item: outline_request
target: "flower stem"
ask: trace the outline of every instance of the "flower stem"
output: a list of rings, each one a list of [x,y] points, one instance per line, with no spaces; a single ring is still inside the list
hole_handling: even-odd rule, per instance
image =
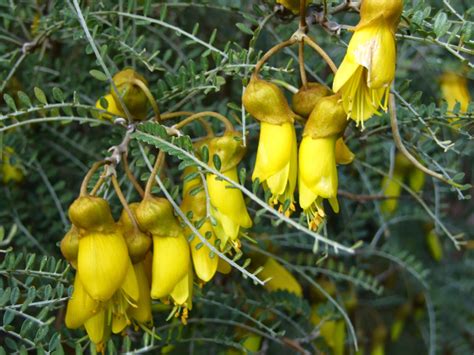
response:
[[[330,67],[334,74],[337,72],[337,67],[335,64],[326,52],[309,36],[305,34],[303,37],[304,42],[306,43],[316,51]]]
[[[87,196],[88,194],[87,187],[89,182],[93,175],[102,165],[107,164],[107,162],[103,160],[100,161],[96,162],[95,162],[84,178],[81,185],[80,192],[80,196]]]
[[[179,129],[192,122],[197,119],[207,116],[209,116],[217,119],[223,123],[225,127],[226,132],[234,131],[234,128],[232,124],[227,117],[226,117],[221,114],[214,112],[209,111],[205,111],[203,112],[197,113],[190,116],[173,126],[175,129]]]
[[[158,105],[157,104],[155,99],[147,86],[143,81],[136,79],[132,79],[132,83],[140,87],[141,90],[143,91],[151,105],[155,114],[155,118],[157,121],[161,121],[161,117]]]
[[[111,175],[111,180],[115,191],[123,207],[126,211],[135,229],[138,229],[138,226],[134,216],[125,198],[115,175]]]
[[[123,167],[126,174],[128,178],[135,188],[142,198],[143,198],[144,194],[144,190],[131,171],[128,162],[128,158],[127,154],[123,153],[122,156]]]
[[[253,77],[257,77],[262,67],[270,57],[277,53],[280,50],[288,46],[290,46],[294,44],[297,40],[297,39],[293,37],[289,39],[276,45],[266,52],[262,58],[257,62],[253,73],[252,75]]]
[[[156,159],[153,169],[149,178],[146,185],[144,195],[144,199],[149,198],[151,195],[151,190],[153,186],[155,179],[156,176],[159,170],[160,169],[164,159],[164,155],[163,151],[160,151]]]
[[[165,113],[161,115],[161,120],[163,121],[164,120],[171,119],[182,116],[191,116],[195,114],[194,112],[186,111],[176,111],[178,112]],[[207,134],[207,137],[210,137],[214,135],[214,133],[211,127],[208,122],[201,118],[198,120],[205,130]]]

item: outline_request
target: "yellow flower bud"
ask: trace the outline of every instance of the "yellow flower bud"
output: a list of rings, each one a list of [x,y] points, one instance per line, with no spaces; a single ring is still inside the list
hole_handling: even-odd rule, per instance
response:
[[[290,211],[294,210],[293,201],[293,196],[296,184],[297,166],[297,145],[295,129],[293,123],[288,122],[280,125],[276,125],[265,122],[261,122],[260,129],[260,136],[255,166],[253,171],[252,180],[259,179],[264,186],[270,190],[272,194],[270,203],[275,204],[279,203],[284,204],[286,200],[290,199]]]
[[[60,248],[61,252],[65,259],[69,261],[75,269],[77,266],[77,260],[79,245],[79,231],[75,226],[71,226],[70,230],[66,233],[62,240],[61,239]]]
[[[136,82],[139,81],[148,87],[148,83],[146,79],[131,68],[120,71],[113,76],[113,81],[118,90],[123,102],[126,106],[133,118],[139,120],[146,119],[148,99],[144,92]],[[119,108],[120,106],[120,101],[115,90],[111,87],[110,92]]]
[[[366,0],[362,2],[361,19],[350,42],[345,56],[335,76],[333,84],[333,92],[341,92],[344,108],[348,116],[364,129],[364,121],[368,119],[375,114],[379,114],[379,108],[387,110],[389,90],[395,74],[396,54],[395,32],[403,6],[401,0]]]
[[[186,276],[190,262],[189,247],[187,242],[183,235],[179,234],[178,236],[157,236],[153,235],[153,255],[152,278],[151,297],[155,299],[161,298],[170,294],[178,283]]]
[[[258,273],[258,277],[262,280],[271,279],[265,283],[264,288],[270,292],[281,290],[284,290],[293,293],[298,296],[302,297],[302,287],[292,274],[283,266],[274,259],[269,256],[263,265],[263,269]]]
[[[208,174],[206,179],[210,198],[212,215],[218,224],[213,226],[217,237],[221,240],[221,247],[223,250],[228,241],[236,241],[239,235],[240,227],[249,228],[252,226],[252,221],[247,211],[244,199],[241,191],[231,186],[228,182],[223,180],[212,174]],[[237,168],[235,167],[221,173],[236,183],[238,181]]]
[[[433,228],[426,236],[426,243],[429,251],[433,259],[437,262],[441,261],[441,260],[443,256],[443,250],[442,245],[439,238],[434,229]]]
[[[24,174],[18,159],[15,159],[15,153],[12,148],[7,146],[2,149],[2,153],[3,153],[0,157],[0,170],[2,181],[5,185],[11,181],[19,183],[23,180]]]
[[[107,201],[101,198],[92,196],[81,196],[72,203],[69,209],[69,217],[71,221],[76,227],[89,231],[107,231],[114,228],[114,221],[110,209],[110,207]]]
[[[310,136],[304,136],[299,151],[299,199],[301,208],[305,211],[308,219],[308,223],[311,228],[316,229],[325,216],[324,210],[322,204],[322,199],[328,199],[333,209],[336,213],[340,210],[337,199],[338,180],[335,157],[335,148],[336,136],[331,136],[327,138],[317,138],[315,139]]]
[[[108,104],[106,108],[102,106],[101,101],[100,99],[96,101],[95,107],[102,110],[105,110],[111,114],[105,113],[100,113],[99,118],[107,120],[111,120],[114,116],[124,117],[125,115],[121,108],[118,106],[113,97],[112,94],[108,94],[104,96],[104,98]]]
[[[189,264],[188,271],[184,277],[179,281],[172,291],[170,295],[176,305],[184,306],[190,310],[192,307],[193,285],[193,270],[191,264]]]
[[[412,166],[412,168],[409,173],[408,178],[409,185],[412,190],[417,193],[421,191],[424,185],[425,181],[425,173],[414,166]]]
[[[330,90],[323,85],[313,82],[309,82],[306,87],[301,87],[298,92],[293,95],[292,100],[292,106],[294,111],[301,116],[306,117],[310,115],[316,104],[321,98],[327,96],[331,94]]]
[[[400,184],[403,178],[402,175],[394,171],[392,178],[386,177],[383,178],[382,183],[383,195],[390,197],[381,203],[381,209],[383,213],[389,214],[393,213],[397,209],[398,205],[398,199],[401,193],[401,186]]]
[[[471,99],[468,87],[468,83],[466,78],[452,72],[446,72],[440,77],[441,89],[443,98],[447,103],[448,113],[452,113],[457,103],[460,105],[459,110],[460,113],[466,113]],[[452,123],[454,128],[458,128],[458,125],[454,123],[459,120],[458,116],[453,118],[449,118],[449,122]]]
[[[281,124],[287,122],[293,122],[295,115],[289,106],[285,97],[279,88],[275,84],[253,77],[252,77],[243,94],[242,101],[245,108],[249,113],[259,121],[274,124]]]
[[[117,230],[106,233],[94,232],[87,233],[79,239],[78,268],[81,281],[88,294],[95,300],[104,301],[109,300],[112,296],[122,285],[126,279],[128,269],[131,264],[128,255],[127,246],[121,233]]]
[[[110,332],[107,326],[106,319],[106,309],[102,309],[84,323],[85,328],[90,339],[97,347],[100,353],[99,349],[103,349],[105,342],[109,336]]]

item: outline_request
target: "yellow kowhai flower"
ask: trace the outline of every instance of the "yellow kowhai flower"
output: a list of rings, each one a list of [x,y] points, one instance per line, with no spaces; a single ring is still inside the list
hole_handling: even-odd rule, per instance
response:
[[[74,269],[78,268],[77,267],[77,260],[79,245],[79,231],[77,227],[71,226],[70,230],[67,232],[61,241],[60,245],[60,249],[62,254],[66,260],[70,262]]]
[[[391,0],[387,1],[375,0],[363,0],[361,8],[361,18],[350,41],[346,54],[336,73],[333,84],[333,92],[341,92],[344,108],[348,116],[357,122],[357,126],[365,127],[363,122],[375,114],[379,114],[379,108],[387,110],[389,90],[395,74],[396,56],[396,48],[395,33],[403,7],[403,0]]]
[[[413,191],[417,193],[423,188],[425,180],[425,174],[417,168],[401,153],[397,153],[395,157],[395,161],[392,175],[391,177],[385,176],[382,181],[382,190],[384,195],[390,197],[382,202],[381,207],[382,212],[389,214],[394,212],[397,209],[399,197],[401,193],[401,183],[403,183],[404,179],[408,179],[408,184]]]
[[[141,120],[146,119],[148,99],[143,88],[147,88],[148,84],[147,80],[141,75],[131,68],[127,68],[115,74],[113,78],[113,82],[117,89],[117,92],[111,85],[110,92],[116,104],[119,105],[120,101],[118,95],[119,94],[123,102],[134,119]]]
[[[188,271],[185,277],[177,284],[173,290],[170,295],[175,305],[179,306],[178,312],[175,313],[175,317],[179,317],[181,314],[181,319],[182,323],[186,325],[188,316],[188,311],[192,309],[193,285],[193,280],[194,276],[193,271],[191,264],[189,264]]]
[[[107,103],[107,107],[103,106],[100,99],[96,101],[95,107],[101,110],[105,110],[109,113],[101,113],[98,118],[104,119],[111,120],[113,116],[125,117],[125,113],[123,111],[117,104],[115,100],[112,95],[113,94],[108,94],[103,97],[106,101]]]
[[[217,238],[220,240],[220,247],[223,251],[229,241],[237,250],[240,246],[238,239],[241,227],[249,229],[252,225],[252,221],[247,211],[243,195],[239,189],[235,188],[228,182],[213,174],[207,174],[206,179],[211,207],[211,214],[215,222],[213,228]],[[212,159],[212,164],[215,168],[213,156],[217,155],[221,161],[220,173],[234,182],[238,182],[237,165],[241,160],[245,151],[240,144],[238,132],[228,132],[224,136],[212,138],[209,144],[210,159]]]
[[[243,94],[242,101],[247,111],[260,122],[260,137],[252,180],[258,179],[272,194],[269,202],[273,205],[279,203],[284,204],[288,199],[290,202],[289,211],[294,210],[293,201],[293,196],[296,184],[297,166],[297,146],[296,135],[293,121],[296,114],[292,112],[282,92],[275,84],[253,77]]]
[[[15,153],[13,148],[7,146],[3,148],[0,161],[0,169],[2,181],[5,184],[9,183],[10,181],[17,182],[17,183],[23,181],[24,175],[20,162],[15,158]]]
[[[331,353],[335,355],[344,355],[345,339],[346,335],[345,324],[344,320],[324,320],[319,316],[318,311],[318,306],[313,304],[311,311],[311,323],[316,326],[320,326],[320,334],[328,346],[332,351]]]
[[[442,75],[440,79],[441,87],[443,98],[447,103],[448,113],[452,113],[457,103],[459,103],[459,113],[463,113],[467,112],[468,106],[471,100],[471,99],[466,78],[452,72],[447,72]],[[458,118],[450,118],[449,121],[450,123],[454,123],[460,119]],[[452,125],[456,128],[457,125]]]
[[[128,254],[126,243],[120,230],[115,224],[107,201],[98,197],[86,196],[81,196],[73,202],[69,209],[69,216],[74,226],[79,229],[79,242],[77,260],[77,266],[82,283],[87,292],[94,300],[103,301],[109,300],[115,292],[126,283],[131,276],[130,293],[137,294],[137,284]]]
[[[152,271],[151,298],[158,299],[168,296],[179,282],[187,275],[190,261],[190,255],[188,243],[178,222],[173,214],[173,210],[171,205],[168,200],[161,198],[148,197],[144,199],[136,209],[136,215],[140,228],[145,231],[151,233],[153,240],[153,254]]]
[[[328,199],[331,206],[336,214],[339,210],[337,198],[338,178],[336,164],[336,141],[347,125],[345,113],[339,100],[339,95],[332,95],[319,100],[312,112],[306,124],[303,134],[303,138],[299,150],[299,201],[308,218],[308,224],[312,229],[316,229],[325,217],[323,205],[323,199]]]
[[[258,277],[263,280],[270,278],[272,278],[264,284],[264,288],[271,292],[281,290],[287,291],[293,293],[298,296],[302,297],[302,287],[293,275],[283,266],[274,259],[270,257],[268,257],[263,265],[263,269],[258,273]]]
[[[191,211],[192,215],[191,221],[200,225],[198,229],[199,233],[208,240],[211,245],[215,245],[216,237],[212,225],[207,218],[206,203],[206,195],[203,186],[202,178],[197,173],[197,169],[193,167],[187,167],[183,174],[184,178],[183,189],[183,201],[180,207],[187,216]],[[199,279],[205,282],[210,281],[217,271],[218,261],[218,257],[211,254],[211,250],[205,245],[201,241],[195,234],[190,242],[191,252],[194,268]],[[193,235],[192,231],[186,227],[186,236]],[[196,177],[188,178],[192,173]]]

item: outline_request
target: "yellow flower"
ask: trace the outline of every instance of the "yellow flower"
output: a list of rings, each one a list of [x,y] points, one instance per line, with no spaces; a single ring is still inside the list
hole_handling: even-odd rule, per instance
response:
[[[191,222],[200,224],[198,230],[200,234],[208,240],[211,245],[215,245],[216,237],[213,230],[212,225],[207,218],[206,203],[206,195],[202,183],[202,178],[197,174],[192,180],[185,177],[197,172],[196,168],[187,167],[183,175],[185,178],[183,185],[183,199],[181,208],[186,215],[192,212]],[[191,253],[195,271],[198,278],[205,282],[210,281],[216,272],[219,258],[214,255],[211,258],[211,250],[205,245],[201,241],[195,234],[190,243]],[[186,236],[193,235],[192,231],[186,227]]]
[[[65,259],[69,261],[75,270],[77,267],[77,260],[79,245],[79,232],[76,226],[71,226],[70,230],[66,233],[62,240],[61,239],[60,248],[61,252]]]
[[[311,311],[311,320],[312,324],[316,326],[320,326],[320,332],[321,336],[332,351],[331,354],[338,355],[344,355],[345,337],[346,333],[344,320],[323,320],[318,314],[318,309],[317,305],[313,305]]]
[[[123,102],[134,119],[141,120],[146,119],[148,99],[142,87],[148,87],[148,82],[144,77],[131,68],[128,68],[116,73],[112,79]],[[116,91],[111,85],[110,93],[117,104],[121,103]]]
[[[276,205],[279,201],[283,206],[286,200],[290,200],[289,211],[294,210],[293,201],[294,190],[296,185],[297,163],[297,150],[296,135],[293,121],[295,116],[282,92],[275,84],[253,77],[243,93],[242,101],[247,111],[254,117],[261,122],[260,129],[260,137],[252,180],[258,180],[273,193],[269,202]]]
[[[284,290],[293,293],[298,296],[302,296],[302,288],[298,281],[294,277],[288,270],[274,259],[269,256],[263,265],[263,269],[258,273],[258,277],[262,280],[271,279],[265,283],[264,288],[271,292],[280,290]]]
[[[467,112],[468,106],[471,100],[467,82],[466,78],[451,72],[446,72],[441,77],[441,89],[443,97],[447,104],[448,113],[452,113],[457,103],[460,105],[459,110],[460,113],[464,113]],[[450,118],[448,122],[453,123],[459,120],[459,118]],[[455,128],[458,125],[454,125]]]
[[[305,136],[302,141],[299,152],[299,183],[300,205],[305,211],[309,219],[309,225],[314,229],[325,216],[324,210],[322,204],[323,198],[328,199],[333,209],[336,213],[340,210],[337,199],[337,194],[338,180],[335,157],[335,147],[336,137],[322,138],[314,139],[309,136]]]
[[[188,243],[185,238],[181,228],[173,213],[173,209],[169,201],[163,198],[154,198],[150,197],[144,199],[136,209],[137,222],[142,230],[150,232],[153,238],[153,251],[152,274],[151,297],[156,299],[168,296],[179,282],[186,276],[190,262],[190,255]]]
[[[149,323],[152,319],[151,308],[150,287],[150,283],[146,275],[145,262],[143,261],[137,263],[133,265],[134,270],[137,280],[139,292],[139,296],[136,302],[136,307],[130,307],[128,311],[129,316],[135,320],[140,323]]]
[[[16,182],[21,182],[24,177],[23,171],[19,162],[15,157],[15,153],[13,149],[7,146],[3,148],[3,153],[0,160],[0,170],[2,178],[2,181],[5,185],[11,181]]]
[[[442,260],[443,254],[443,248],[440,240],[437,234],[436,233],[435,229],[432,229],[426,236],[426,243],[429,251],[433,259],[438,262]]]
[[[236,248],[239,245],[237,241],[241,227],[249,229],[252,225],[252,221],[247,211],[244,199],[241,191],[235,188],[227,182],[212,174],[208,174],[206,178],[211,205],[211,212],[217,224],[214,228],[216,235],[221,241],[221,249],[224,249],[229,240]],[[221,173],[225,176],[233,181],[238,182],[237,167],[234,167]]]
[[[387,111],[388,98],[390,87],[395,75],[396,51],[395,33],[402,10],[402,0],[381,1],[377,0],[364,0],[361,6],[361,19],[350,42],[345,56],[335,76],[333,84],[333,92],[341,92],[344,108],[348,116],[356,121],[358,127],[360,123],[363,129],[365,120],[369,119],[374,114],[379,114],[379,108]]]
[[[108,94],[104,96],[104,98],[107,102],[108,103],[107,108],[103,107],[100,99],[96,101],[95,107],[101,110],[105,110],[109,113],[100,113],[99,118],[104,119],[110,120],[115,116],[123,117],[126,115],[125,114],[122,109],[118,106],[115,100],[111,94]]]
[[[288,122],[278,125],[261,122],[260,129],[260,136],[255,166],[253,171],[252,180],[258,179],[271,191],[272,195],[270,202],[273,204],[279,203],[284,204],[286,200],[290,201],[289,209],[294,211],[293,196],[296,184],[297,168],[297,145],[295,129],[293,123]]]

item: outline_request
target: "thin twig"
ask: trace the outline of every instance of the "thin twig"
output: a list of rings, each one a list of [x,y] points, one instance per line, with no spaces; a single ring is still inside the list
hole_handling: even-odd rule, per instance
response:
[[[104,159],[101,161],[95,162],[84,178],[82,182],[80,190],[80,194],[81,196],[85,196],[88,194],[87,190],[88,184],[94,173],[103,165],[107,163]]]
[[[306,43],[316,51],[330,67],[334,74],[337,72],[337,67],[330,57],[329,56],[310,36],[304,34],[303,39],[305,43]]]
[[[111,175],[111,180],[115,191],[123,207],[126,211],[129,216],[130,219],[132,224],[135,229],[138,229],[138,226],[134,216],[123,194],[120,186],[115,175]]]
[[[252,76],[258,76],[259,73],[262,67],[270,57],[277,53],[279,51],[284,48],[292,45],[297,42],[297,38],[292,37],[291,38],[276,45],[266,52],[262,58],[257,62],[253,73]]]
[[[160,169],[164,159],[164,155],[163,151],[160,151],[157,156],[155,162],[153,169],[149,178],[146,185],[144,193],[144,198],[150,197],[151,195],[151,190],[154,184],[155,180],[155,178],[159,170]]]

